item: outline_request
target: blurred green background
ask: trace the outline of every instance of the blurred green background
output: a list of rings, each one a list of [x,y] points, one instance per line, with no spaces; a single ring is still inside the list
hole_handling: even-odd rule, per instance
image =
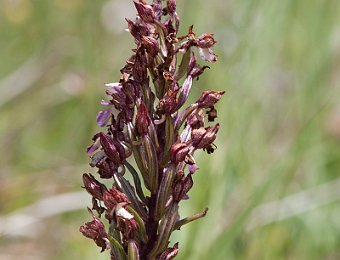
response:
[[[340,0],[243,0],[187,0],[178,2],[178,11],[181,18],[182,35],[192,23],[196,33],[215,32],[217,43],[215,50],[220,59],[194,85],[192,99],[196,99],[203,89],[215,89],[228,91],[218,106],[221,128],[217,142],[218,149],[213,155],[199,154],[197,159],[200,169],[194,176],[195,186],[189,194],[191,199],[181,204],[181,216],[191,215],[209,206],[207,217],[184,227],[173,235],[173,241],[180,241],[180,259],[340,259],[340,25]],[[109,259],[106,253],[101,254],[93,242],[80,235],[78,227],[90,219],[85,209],[91,199],[81,188],[81,173],[91,171],[85,149],[91,142],[92,135],[98,131],[94,117],[101,108],[99,102],[104,96],[104,82],[117,82],[120,75],[119,70],[130,55],[133,44],[132,38],[125,30],[124,17],[134,18],[133,1],[123,0],[101,1],[79,0],[0,0],[0,259]]]

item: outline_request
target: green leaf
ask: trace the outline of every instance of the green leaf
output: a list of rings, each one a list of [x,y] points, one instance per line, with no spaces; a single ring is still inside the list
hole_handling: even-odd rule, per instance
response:
[[[133,178],[136,190],[137,193],[140,199],[141,199],[146,205],[147,201],[145,197],[144,193],[142,189],[141,182],[137,172],[131,164],[126,161],[125,162],[125,166],[127,167],[131,174]]]
[[[175,203],[171,206],[171,208],[166,214],[161,221],[158,231],[158,237],[153,249],[151,251],[148,259],[155,259],[155,257],[163,252],[167,248],[169,241],[170,236],[172,232],[179,217],[178,212],[178,205],[179,204]]]
[[[205,210],[189,217],[187,217],[178,221],[175,225],[174,229],[176,230],[180,230],[180,228],[184,225],[189,223],[198,219],[206,216],[208,209],[207,207]]]
[[[140,240],[145,243],[147,242],[148,238],[147,236],[144,222],[137,212],[130,206],[128,206],[127,209],[134,217],[138,225],[138,233],[140,237]]]
[[[120,260],[127,260],[127,256],[122,246],[116,239],[109,235],[107,237],[111,245],[111,253],[115,256]]]
[[[168,53],[168,52],[166,44],[166,40],[164,32],[162,27],[164,26],[159,23],[155,24],[156,26],[157,31],[158,31],[160,43],[160,49],[163,56],[163,57],[167,57]]]
[[[175,178],[176,173],[175,172],[175,167],[172,163],[166,170],[163,175],[157,195],[154,217],[157,221],[158,220],[163,216],[166,210],[166,204],[169,197],[173,182]]]
[[[131,147],[133,154],[134,159],[135,157],[135,161],[141,173],[145,186],[147,189],[151,190],[150,185],[148,171],[147,167],[147,163],[143,157],[141,153],[141,144],[138,145],[133,143],[137,142],[136,136],[134,132],[132,123],[130,121],[127,128],[130,139],[132,144]]]
[[[171,147],[173,143],[174,135],[174,125],[172,121],[171,115],[167,115],[166,117],[165,128],[165,135],[166,139],[165,142],[163,158],[162,157],[161,166],[162,168],[167,164],[170,158],[170,153]]]
[[[181,79],[187,72],[190,60],[191,55],[191,51],[190,46],[189,48],[183,56],[180,64],[178,69],[175,74],[175,78],[177,81]]]
[[[158,166],[157,153],[155,147],[148,136],[146,134],[144,137],[143,135],[143,140],[142,144],[145,149],[148,168],[148,174],[151,187],[151,192],[152,194],[156,194],[158,187],[158,183],[159,175]]]
[[[132,239],[131,238],[128,242],[128,260],[138,260],[140,259],[139,255],[139,251],[137,246],[136,241],[135,241]]]
[[[140,216],[142,216],[142,218],[146,219],[149,217],[148,216],[145,209],[142,204],[137,197],[133,187],[128,180],[127,180],[122,176],[119,174],[115,173],[114,176],[115,182],[118,187],[118,189],[122,191],[128,198]]]

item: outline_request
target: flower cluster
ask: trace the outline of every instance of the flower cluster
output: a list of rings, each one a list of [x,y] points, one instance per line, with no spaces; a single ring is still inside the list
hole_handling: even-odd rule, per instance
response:
[[[102,250],[110,249],[112,259],[173,259],[179,251],[177,242],[173,247],[169,247],[169,239],[172,232],[179,229],[183,225],[204,216],[207,210],[181,220],[178,211],[180,201],[188,199],[188,193],[193,185],[193,175],[198,168],[193,156],[195,151],[201,149],[210,154],[216,149],[214,142],[220,125],[206,126],[207,122],[213,122],[218,115],[215,106],[225,91],[206,91],[192,104],[185,106],[194,80],[199,78],[207,67],[198,64],[195,53],[198,53],[202,60],[214,63],[217,59],[211,48],[216,43],[212,34],[206,34],[196,37],[191,25],[186,36],[177,36],[179,24],[175,0],[153,0],[152,5],[140,0],[134,2],[138,14],[135,21],[127,20],[128,30],[133,37],[136,45],[132,55],[121,70],[120,82],[106,84],[107,101],[100,102],[106,108],[97,115],[97,124],[107,130],[94,135],[92,144],[87,151],[91,158],[90,166],[98,168],[99,177],[103,179],[112,179],[113,183],[109,188],[89,174],[83,174],[84,187],[92,197],[92,209],[98,213],[98,217],[90,210],[93,220],[82,226],[79,230],[87,237],[93,239]],[[102,214],[110,225],[106,232],[101,218]],[[124,174],[127,168],[130,174]],[[130,156],[133,160],[128,162]]]

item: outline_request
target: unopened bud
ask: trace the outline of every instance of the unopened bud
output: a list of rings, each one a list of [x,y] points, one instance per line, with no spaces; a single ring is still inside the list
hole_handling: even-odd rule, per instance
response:
[[[134,1],[134,3],[138,13],[142,20],[143,20],[148,23],[153,23],[155,20],[155,15],[152,7],[149,5]]]
[[[128,29],[131,34],[135,39],[136,43],[140,42],[141,40],[141,36],[145,36],[150,34],[149,28],[146,26],[142,24],[136,23],[128,19],[125,20],[128,22]]]
[[[152,57],[156,57],[159,51],[159,48],[157,40],[155,38],[148,36],[143,36],[142,38],[143,42],[143,46],[144,46],[148,54]]]
[[[150,120],[147,109],[144,103],[141,103],[136,114],[136,121],[135,123],[138,134],[142,136],[146,135],[148,132],[148,128],[150,124]]]
[[[121,164],[125,159],[125,151],[123,146],[116,141],[115,141],[109,136],[103,133],[99,133],[101,146],[103,147],[105,153],[109,159],[118,164]]]

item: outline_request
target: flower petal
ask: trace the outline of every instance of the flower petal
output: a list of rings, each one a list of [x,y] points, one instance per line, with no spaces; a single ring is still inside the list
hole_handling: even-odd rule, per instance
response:
[[[102,127],[106,126],[111,116],[111,109],[107,109],[107,110],[100,111],[97,115],[96,119],[97,123],[100,127]]]
[[[214,52],[209,48],[198,48],[200,57],[202,58],[202,60],[206,61],[213,62],[217,61],[217,58]]]

